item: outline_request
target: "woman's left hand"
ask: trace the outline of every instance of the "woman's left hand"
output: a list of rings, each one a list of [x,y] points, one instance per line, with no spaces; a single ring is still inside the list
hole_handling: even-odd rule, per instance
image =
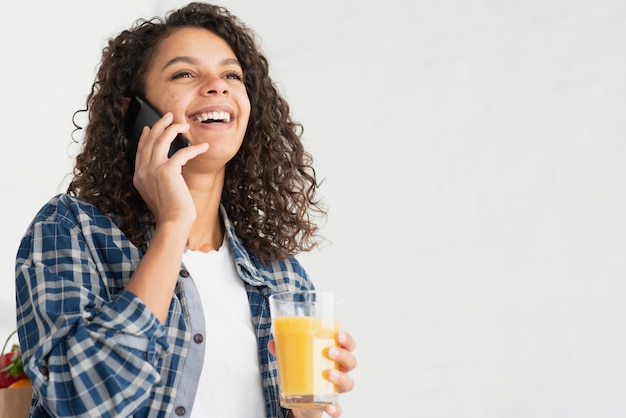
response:
[[[347,374],[356,367],[356,358],[352,353],[356,347],[355,341],[351,335],[344,331],[339,331],[336,335],[336,340],[339,347],[330,347],[327,353],[328,357],[337,363],[337,369],[330,369],[327,374],[327,378],[336,385],[339,393],[343,393],[351,391],[354,386],[354,380]],[[322,416],[322,410],[307,409],[293,409],[288,417],[299,418],[318,418]],[[323,411],[333,418],[340,417],[343,411],[340,405],[327,405]],[[272,339],[268,344],[268,348],[273,355],[275,352],[274,342]]]
[[[347,374],[356,367],[356,359],[352,352],[357,347],[353,338],[349,333],[340,330],[335,337],[339,347],[330,347],[327,353],[328,357],[337,363],[338,369],[332,369],[328,370],[327,378],[336,385],[339,393],[343,393],[351,391],[354,386],[354,380]],[[330,417],[339,417],[342,413],[342,408],[338,405],[328,405],[324,410]],[[296,412],[294,410],[294,417],[301,417]],[[302,415],[303,418],[307,415]]]

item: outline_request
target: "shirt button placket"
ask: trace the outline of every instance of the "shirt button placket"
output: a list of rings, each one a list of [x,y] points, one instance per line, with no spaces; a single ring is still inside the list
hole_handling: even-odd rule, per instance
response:
[[[181,417],[185,416],[187,412],[186,408],[184,406],[180,405],[175,408],[174,412],[176,416]],[[196,333],[193,337],[195,343],[199,344],[203,342],[204,336],[200,333]],[[190,275],[189,271],[185,269],[181,269],[179,272],[180,277],[185,279],[190,277]]]

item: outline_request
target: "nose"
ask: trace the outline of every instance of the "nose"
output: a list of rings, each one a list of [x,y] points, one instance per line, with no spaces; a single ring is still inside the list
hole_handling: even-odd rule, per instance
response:
[[[203,89],[206,95],[223,94],[228,94],[229,90],[228,83],[223,78],[215,76],[217,77],[212,77],[208,79]]]

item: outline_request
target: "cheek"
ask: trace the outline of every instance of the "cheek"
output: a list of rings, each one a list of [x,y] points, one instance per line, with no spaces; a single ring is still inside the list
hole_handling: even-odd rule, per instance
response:
[[[250,100],[246,87],[242,85],[235,91],[236,97],[241,114],[245,114],[249,116],[251,107]]]
[[[245,114],[246,118],[249,118],[251,106],[250,101],[248,96],[245,92],[244,94],[241,101],[241,103],[242,113]]]

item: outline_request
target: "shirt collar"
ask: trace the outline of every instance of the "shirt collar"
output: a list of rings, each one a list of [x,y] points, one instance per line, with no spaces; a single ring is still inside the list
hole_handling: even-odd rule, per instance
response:
[[[262,286],[268,284],[259,271],[251,259],[250,255],[245,248],[243,244],[235,232],[233,223],[231,221],[223,205],[220,205],[220,211],[225,228],[226,236],[233,255],[237,271],[244,281],[253,286]]]

